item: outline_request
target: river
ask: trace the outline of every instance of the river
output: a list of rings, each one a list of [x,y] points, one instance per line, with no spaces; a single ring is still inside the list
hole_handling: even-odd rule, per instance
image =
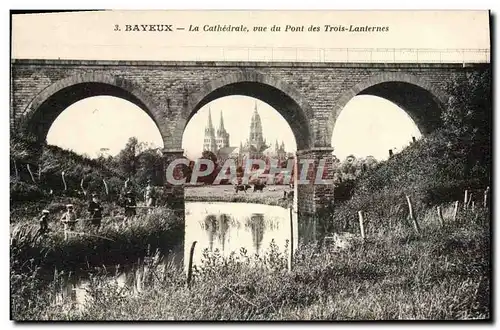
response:
[[[212,252],[218,251],[224,258],[235,252],[238,256],[242,247],[248,256],[265,254],[273,240],[280,252],[285,253],[287,242],[289,252],[291,234],[290,225],[290,213],[292,215],[294,251],[298,245],[298,236],[297,215],[289,210],[278,206],[248,203],[206,202],[186,202],[185,220],[184,259],[184,269],[187,269],[191,244],[196,241],[193,257],[193,265],[202,266],[203,251]],[[87,296],[87,290],[89,283],[87,274],[78,274],[65,283],[57,296],[57,301],[61,302],[68,298],[79,308],[81,308]],[[136,290],[141,291],[141,282],[136,280],[140,273],[134,265],[129,265],[109,279],[121,287],[125,285],[134,286]],[[178,262],[183,253],[179,251],[175,256],[163,256],[167,262],[179,266]]]

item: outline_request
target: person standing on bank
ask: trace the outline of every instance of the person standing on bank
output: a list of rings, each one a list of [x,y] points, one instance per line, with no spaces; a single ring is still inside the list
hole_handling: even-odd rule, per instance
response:
[[[136,202],[132,191],[127,191],[125,198],[124,209],[125,207],[125,214],[124,223],[128,220],[133,218],[136,214]]]
[[[48,210],[44,209],[42,212],[41,216],[39,220],[39,231],[40,235],[44,235],[49,231],[48,226],[48,217],[50,212]]]
[[[63,222],[64,228],[64,239],[67,240],[69,235],[69,231],[74,231],[77,220],[76,217],[76,213],[74,212],[73,205],[71,204],[67,204],[66,206],[67,210],[63,215],[61,219],[62,224]]]
[[[148,180],[147,185],[145,189],[144,198],[146,205],[148,208],[148,213],[151,213],[155,203],[154,202],[154,191],[152,186],[151,185],[151,180]]]
[[[90,214],[91,222],[92,224],[95,228],[97,231],[100,228],[102,219],[102,214],[103,208],[98,199],[98,198],[97,194],[93,193],[92,195],[92,199],[89,204],[88,211]]]

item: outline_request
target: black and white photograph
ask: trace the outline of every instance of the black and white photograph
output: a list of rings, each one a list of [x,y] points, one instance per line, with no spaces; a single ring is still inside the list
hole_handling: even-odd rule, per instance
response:
[[[9,251],[10,319],[15,322],[36,321],[445,321],[492,320],[492,116],[491,13],[487,10],[335,10],[98,10],[90,11],[10,11]]]

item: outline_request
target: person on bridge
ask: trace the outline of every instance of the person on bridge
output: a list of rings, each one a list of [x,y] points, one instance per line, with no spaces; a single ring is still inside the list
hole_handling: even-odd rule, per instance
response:
[[[67,240],[69,235],[68,235],[70,231],[74,231],[77,220],[76,217],[76,213],[74,212],[73,205],[71,204],[67,204],[66,206],[67,210],[63,215],[61,219],[62,224],[63,222],[64,228],[64,239]]]
[[[93,225],[96,230],[100,230],[99,229],[101,225],[103,208],[98,199],[98,198],[97,194],[93,193],[92,195],[92,199],[89,204],[88,211],[90,215],[92,225]]]

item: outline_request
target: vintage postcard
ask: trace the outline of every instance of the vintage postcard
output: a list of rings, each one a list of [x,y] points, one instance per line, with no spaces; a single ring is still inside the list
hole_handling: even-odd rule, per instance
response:
[[[490,13],[486,11],[111,11],[11,12],[10,141],[10,283],[11,319],[15,321],[61,320],[248,321],[327,320],[331,321],[440,320],[491,320],[491,208],[492,122],[490,36]]]

